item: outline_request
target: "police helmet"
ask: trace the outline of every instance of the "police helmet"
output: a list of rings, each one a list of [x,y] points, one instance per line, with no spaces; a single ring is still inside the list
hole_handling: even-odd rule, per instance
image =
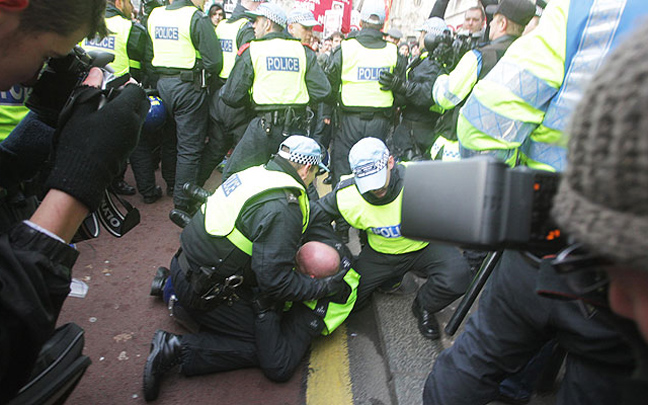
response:
[[[149,95],[150,107],[143,126],[143,131],[150,132],[155,132],[161,129],[164,124],[166,120],[166,109],[160,97],[153,95]]]

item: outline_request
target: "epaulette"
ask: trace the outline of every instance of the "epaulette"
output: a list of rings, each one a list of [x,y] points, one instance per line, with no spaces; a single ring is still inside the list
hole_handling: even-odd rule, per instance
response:
[[[349,178],[343,179],[339,181],[338,185],[336,186],[336,190],[342,189],[348,187],[355,184],[354,176]]]
[[[290,204],[299,204],[299,200],[297,196],[291,191],[289,190],[285,190],[286,199],[289,205]]]
[[[247,43],[246,43],[240,47],[237,53],[238,56],[242,56],[241,55],[245,50],[249,48],[250,44],[249,42]]]

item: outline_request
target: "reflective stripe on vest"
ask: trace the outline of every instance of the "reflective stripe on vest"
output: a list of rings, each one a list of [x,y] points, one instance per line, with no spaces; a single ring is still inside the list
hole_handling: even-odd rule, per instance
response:
[[[245,18],[241,18],[231,22],[228,20],[221,21],[216,28],[216,33],[220,43],[223,59],[223,67],[219,75],[222,79],[227,79],[234,65],[238,49],[236,41],[239,31],[250,21]]]
[[[373,205],[366,201],[359,192],[354,183],[337,191],[336,196],[338,209],[345,220],[354,228],[366,231],[369,245],[377,252],[388,254],[400,254],[419,250],[427,246],[427,242],[416,241],[403,237],[401,233],[401,212],[403,191],[401,191],[396,199],[389,204],[381,205]],[[343,176],[343,178],[348,178],[351,176]]]
[[[248,255],[252,254],[253,243],[235,227],[235,223],[245,203],[253,197],[269,190],[291,188],[300,190],[299,203],[303,218],[302,233],[306,230],[309,220],[309,202],[304,187],[290,175],[280,171],[268,170],[263,166],[255,166],[232,175],[214,193],[201,208],[205,216],[205,231],[213,236],[226,237],[236,246]]]
[[[106,52],[114,55],[114,61],[107,65],[114,70],[116,77],[121,76],[129,72],[130,62],[128,57],[127,46],[128,40],[132,26],[132,22],[119,15],[105,19],[106,25],[110,34],[106,37],[102,39],[97,38],[90,40],[86,38],[82,42],[82,46],[85,50],[90,51]]]
[[[0,91],[0,140],[4,140],[25,116],[28,114],[29,110],[24,104],[27,98],[28,92],[25,88],[19,85],[15,85],[6,91]]]
[[[249,49],[254,72],[254,79],[251,91],[253,100],[256,105],[293,105],[297,104],[304,105],[309,102],[309,96],[305,81],[306,67],[306,53],[302,44],[297,40],[278,38],[260,41],[252,40]]]
[[[478,79],[480,72],[482,60],[482,53],[476,49],[465,53],[451,73],[438,76],[433,86],[432,95],[435,103],[444,109],[453,109],[469,95]]]
[[[325,326],[321,333],[323,335],[328,335],[334,331],[341,324],[346,320],[352,310],[357,299],[357,288],[359,284],[360,276],[354,269],[349,269],[344,278],[345,283],[348,285],[351,291],[346,301],[342,303],[333,301],[330,301],[327,306],[325,315],[323,319]],[[302,302],[313,311],[316,308],[318,301],[316,300]]]
[[[380,90],[379,78],[382,71],[393,71],[396,65],[398,52],[396,46],[388,42],[384,48],[374,49],[364,47],[355,39],[348,39],[341,42],[342,59],[341,80],[340,92],[342,105],[349,107],[368,107],[381,108],[392,107],[394,98],[391,91]]]
[[[161,67],[183,69],[191,69],[195,66],[196,60],[200,56],[193,45],[190,34],[192,17],[199,10],[192,5],[173,10],[169,10],[164,7],[157,7],[151,13],[148,20],[148,30],[153,44],[154,56],[152,62],[153,67]]]
[[[458,124],[459,138],[462,144],[462,155],[467,156],[472,152],[496,149],[509,149],[497,151],[500,156],[508,156],[510,163],[515,161],[516,151],[521,151],[520,161],[533,168],[563,172],[566,166],[566,137],[563,132],[573,110],[582,97],[587,84],[606,56],[622,37],[621,32],[632,28],[637,15],[646,15],[645,4],[638,0],[583,0],[550,2],[537,29],[526,35],[511,45],[504,57],[484,80],[479,82],[465,106]]]

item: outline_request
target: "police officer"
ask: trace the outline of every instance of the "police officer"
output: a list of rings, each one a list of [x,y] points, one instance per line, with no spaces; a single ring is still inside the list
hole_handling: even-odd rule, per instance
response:
[[[440,75],[445,72],[442,62],[433,57],[426,49],[422,54],[412,61],[407,67],[407,81],[403,82],[391,72],[382,72],[379,81],[383,89],[392,91],[397,97],[397,103],[403,104],[401,121],[396,128],[392,137],[394,156],[405,161],[417,160],[430,158],[429,152],[435,138],[434,126],[440,115],[436,109],[432,108],[434,104],[432,97],[432,86]],[[444,21],[437,17],[429,18],[420,28],[419,41],[420,49],[425,49],[424,43],[426,35],[442,36],[447,27]]]
[[[432,95],[436,104],[442,111],[446,110],[437,130],[443,138],[438,141],[444,145],[443,154],[451,159],[458,154],[458,144],[456,140],[456,127],[460,109],[476,83],[487,75],[514,41],[522,35],[525,27],[535,15],[536,9],[534,4],[527,0],[502,0],[498,6],[488,6],[490,11],[494,13],[494,17],[490,24],[489,35],[490,42],[486,45],[467,52],[461,59],[452,72],[439,76],[435,82],[432,91]],[[441,147],[437,146],[433,149],[438,153]]]
[[[436,339],[440,337],[439,325],[434,315],[464,293],[470,281],[469,267],[457,248],[445,245],[437,245],[412,240],[401,236],[400,228],[403,185],[406,168],[403,164],[396,164],[382,140],[368,136],[360,141],[350,150],[349,162],[355,176],[343,179],[333,191],[313,204],[313,221],[343,219],[355,228],[367,232],[368,244],[364,246],[354,265],[361,278],[358,290],[358,306],[363,305],[375,289],[380,287],[389,288],[400,283],[406,272],[414,270],[425,272],[428,277],[413,303],[412,308],[418,320],[419,329],[425,338]]]
[[[252,24],[256,18],[245,13],[249,11],[254,11],[264,0],[241,0],[234,9],[230,17],[216,27],[216,33],[220,42],[223,56],[223,67],[219,75],[220,80],[216,80],[211,89],[209,101],[210,124],[208,134],[208,141],[202,153],[197,184],[201,186],[207,181],[214,169],[221,163],[228,153],[240,140],[253,116],[253,110],[246,106],[234,108],[224,103],[222,99],[220,90],[228,78],[234,66],[238,51],[243,46],[255,38]]]
[[[254,28],[256,39],[241,49],[233,70],[223,90],[222,95],[224,102],[234,107],[244,106],[250,103],[257,115],[250,123],[243,137],[234,150],[225,167],[223,175],[224,180],[233,173],[255,165],[262,164],[273,153],[284,138],[290,133],[307,134],[308,123],[306,108],[308,103],[321,101],[330,94],[330,85],[316,60],[316,55],[309,47],[305,46],[285,32],[286,15],[280,7],[273,3],[263,3],[254,11],[247,14],[255,16]]]
[[[313,27],[320,25],[311,12],[301,7],[294,7],[287,17],[287,30],[289,34],[295,38],[300,40],[301,43],[310,47],[311,42],[313,35]]]
[[[327,74],[334,92],[339,95],[339,127],[333,136],[332,153],[332,162],[333,184],[337,183],[341,175],[350,173],[348,162],[348,152],[355,143],[366,136],[371,136],[386,140],[390,128],[394,98],[392,92],[381,90],[378,82],[381,71],[391,71],[400,78],[404,78],[407,60],[399,55],[396,45],[385,41],[381,32],[385,21],[385,11],[383,2],[364,2],[361,15],[361,30],[351,38],[342,41],[341,46],[332,53],[327,69]]]
[[[345,272],[323,279],[315,279],[292,270],[297,249],[310,221],[310,212],[306,188],[314,179],[320,167],[322,151],[314,140],[301,136],[290,136],[281,145],[277,154],[265,165],[255,166],[231,175],[204,204],[180,235],[181,249],[171,261],[170,276],[178,301],[195,321],[207,330],[217,332],[178,336],[160,330],[156,332],[144,372],[144,394],[147,401],[157,398],[162,377],[175,364],[182,363],[181,372],[187,376],[210,373],[258,365],[255,343],[255,319],[253,301],[259,297],[283,305],[283,301],[301,301],[321,298],[340,289]]]
[[[222,69],[222,53],[211,21],[200,11],[206,0],[176,0],[170,6],[154,8],[148,19],[148,28],[153,44],[153,55],[152,64],[160,76],[157,85],[161,97],[176,123],[177,145],[177,157],[175,185],[173,196],[174,208],[170,213],[170,220],[183,223],[182,218],[194,212],[195,208],[189,198],[184,195],[182,188],[185,183],[196,183],[200,158],[203,149],[208,120],[207,88],[211,77],[215,77]]]

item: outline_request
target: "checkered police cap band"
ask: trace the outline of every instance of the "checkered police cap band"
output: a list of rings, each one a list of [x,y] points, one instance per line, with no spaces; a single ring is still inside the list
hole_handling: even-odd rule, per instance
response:
[[[370,176],[379,172],[387,166],[389,158],[389,151],[385,150],[380,160],[355,167],[353,170],[354,175],[359,178]]]
[[[299,164],[304,165],[310,164],[311,165],[319,165],[321,162],[321,156],[306,155],[295,152],[288,152],[281,150],[278,153],[278,155],[286,159]]]

